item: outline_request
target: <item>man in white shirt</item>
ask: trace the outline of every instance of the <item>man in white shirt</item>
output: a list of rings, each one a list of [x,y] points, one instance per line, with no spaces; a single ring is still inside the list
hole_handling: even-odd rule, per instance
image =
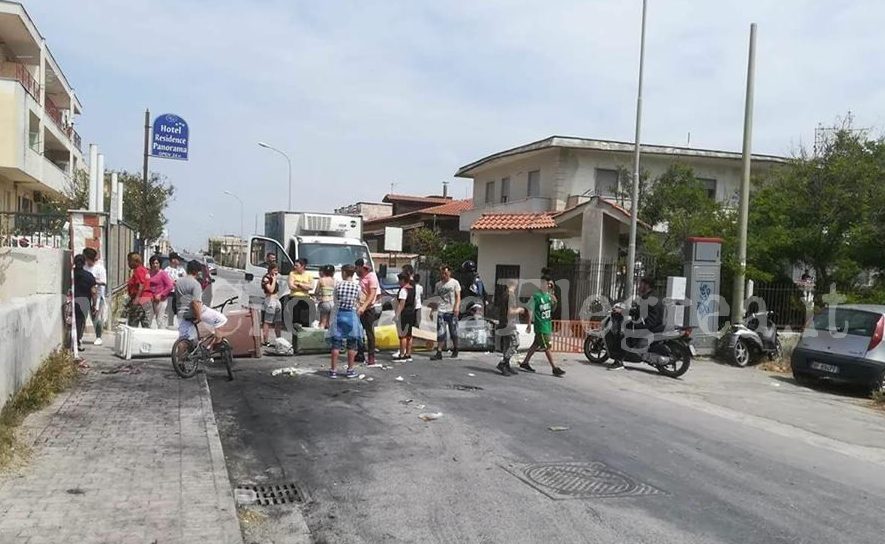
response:
[[[99,252],[93,248],[85,248],[82,253],[86,261],[84,270],[90,272],[95,279],[97,289],[95,309],[90,313],[95,331],[95,336],[94,345],[103,345],[102,337],[106,306],[107,271],[105,267],[99,259]]]
[[[164,272],[172,279],[173,283],[177,283],[179,279],[187,276],[185,268],[181,264],[180,256],[174,252],[169,253],[169,264],[164,268]],[[167,304],[167,322],[170,328],[174,328],[174,321],[177,316],[178,305],[177,294],[177,290],[173,290],[171,304]]]

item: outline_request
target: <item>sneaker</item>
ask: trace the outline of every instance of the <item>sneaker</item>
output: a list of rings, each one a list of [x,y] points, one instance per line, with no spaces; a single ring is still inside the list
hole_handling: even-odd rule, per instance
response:
[[[559,367],[554,367],[552,370],[553,375],[557,377],[561,377],[561,376],[565,375],[565,371]]]
[[[383,365],[379,363],[373,358],[369,359],[366,363],[366,367],[369,368],[383,368]]]
[[[609,370],[622,370],[625,368],[622,362],[616,360],[606,369]]]
[[[93,345],[98,346],[104,345],[103,344],[103,342],[101,338],[96,338],[93,343]]]
[[[82,345],[83,344],[78,344],[78,351],[84,351],[84,349]]]
[[[458,349],[453,349],[451,353],[451,358],[453,358],[453,359],[458,357]]]
[[[346,378],[356,378],[357,376],[356,370],[353,368],[348,368],[345,374]]]
[[[518,373],[509,363],[505,363],[505,370],[511,375],[518,375]]]
[[[336,379],[338,376],[336,371],[330,370],[328,373],[328,377],[331,379]]]
[[[397,353],[393,355],[391,359],[394,362],[403,362],[405,359],[405,357],[400,356],[399,353]]]
[[[430,357],[430,360],[435,361],[442,360],[443,358],[442,353],[439,351],[437,351],[434,355]]]
[[[521,363],[518,367],[527,372],[531,372],[532,373],[536,372],[536,371],[530,364],[526,363]]]
[[[501,374],[508,377],[512,374],[508,371],[508,365],[506,364],[502,361],[496,365],[496,367]]]
[[[395,360],[396,360],[402,357],[400,351],[397,351],[392,354],[392,358]]]

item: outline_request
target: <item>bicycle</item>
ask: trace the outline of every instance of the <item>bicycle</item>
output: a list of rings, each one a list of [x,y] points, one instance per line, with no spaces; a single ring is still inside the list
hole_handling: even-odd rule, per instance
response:
[[[215,344],[215,334],[200,338],[199,326],[197,330],[197,342],[185,337],[180,338],[174,343],[171,356],[173,369],[182,378],[190,378],[197,374],[201,365],[214,365],[217,359],[225,364],[229,382],[233,380],[232,367],[232,347],[226,338]],[[231,304],[239,298],[235,296],[226,300],[219,305],[211,307],[222,313],[226,305]]]

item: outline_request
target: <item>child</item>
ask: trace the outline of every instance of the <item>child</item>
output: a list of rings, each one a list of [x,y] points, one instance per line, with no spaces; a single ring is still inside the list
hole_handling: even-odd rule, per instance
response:
[[[424,289],[421,283],[421,278],[420,274],[414,274],[412,278],[412,283],[415,288],[415,296],[416,298],[415,303],[416,311],[415,328],[420,327],[421,321],[421,314],[423,307],[423,293]]]
[[[263,342],[266,346],[270,344],[269,334],[270,324],[274,326],[275,339],[281,337],[282,325],[282,306],[278,297],[279,289],[279,280],[278,265],[274,262],[267,264],[267,274],[263,276],[261,284],[265,297],[263,311],[264,315],[263,322]]]
[[[518,301],[515,294],[516,280],[504,280],[499,284],[495,302],[498,314],[498,323],[496,329],[496,334],[500,340],[503,357],[496,367],[504,376],[516,375],[518,373],[510,366],[510,360],[516,353],[519,343],[519,335],[515,325],[519,315],[525,310],[517,305]]]
[[[318,303],[317,307],[319,316],[319,327],[325,329],[329,328],[330,321],[333,305],[335,282],[334,278],[335,268],[331,265],[326,265],[321,268],[315,294],[317,298]]]
[[[524,361],[520,364],[520,368],[528,372],[535,372],[534,368],[530,366],[530,360],[536,351],[544,351],[554,376],[560,377],[564,375],[565,371],[555,365],[550,348],[550,344],[552,332],[552,322],[551,318],[553,307],[556,302],[552,294],[554,287],[551,277],[544,275],[542,279],[540,290],[535,293],[532,298],[533,311],[530,315],[530,320],[526,332],[531,333],[532,324],[535,324],[535,336],[534,341],[527,354]]]
[[[399,356],[394,357],[394,361],[408,362],[412,362],[412,330],[415,325],[415,320],[416,310],[415,306],[416,300],[416,295],[414,287],[411,283],[411,277],[409,273],[405,272],[401,272],[398,276],[400,286],[397,297],[396,316],[396,320],[400,345],[400,351]]]
[[[354,368],[357,346],[362,338],[363,332],[357,312],[358,301],[360,294],[360,284],[352,279],[356,268],[352,265],[343,265],[342,270],[342,281],[338,282],[334,289],[333,296],[335,308],[335,316],[330,321],[330,326],[327,335],[332,346],[331,355],[331,368],[328,376],[333,379],[337,378],[337,365],[341,349],[347,349],[347,365],[346,378],[353,378],[357,376]]]

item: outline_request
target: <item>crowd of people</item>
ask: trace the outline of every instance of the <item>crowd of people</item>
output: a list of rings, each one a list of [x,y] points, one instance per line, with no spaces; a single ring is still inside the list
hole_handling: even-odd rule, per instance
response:
[[[129,326],[136,327],[165,329],[174,326],[174,317],[177,312],[175,293],[176,283],[186,276],[186,269],[182,266],[180,256],[173,252],[169,256],[169,263],[165,268],[161,268],[162,264],[161,257],[157,255],[151,256],[148,262],[149,268],[144,266],[142,256],[136,252],[130,252],[127,259],[131,274],[126,286],[129,299],[127,306],[127,321]]]

